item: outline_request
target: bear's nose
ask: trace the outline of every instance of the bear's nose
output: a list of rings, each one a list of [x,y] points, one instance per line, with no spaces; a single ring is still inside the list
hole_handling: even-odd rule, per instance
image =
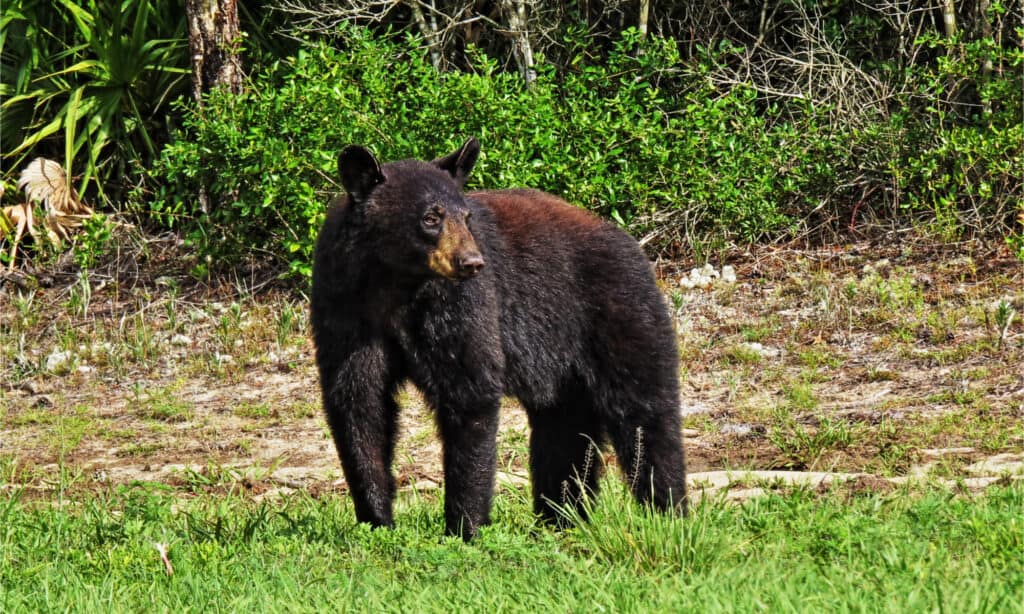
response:
[[[470,253],[459,257],[458,267],[460,275],[464,277],[470,277],[476,274],[485,266],[485,262],[482,256],[478,253]]]

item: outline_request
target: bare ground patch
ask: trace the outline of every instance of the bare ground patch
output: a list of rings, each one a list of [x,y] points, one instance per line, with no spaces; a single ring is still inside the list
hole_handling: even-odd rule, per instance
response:
[[[737,281],[716,280],[705,289],[680,286],[691,266],[668,262],[659,267],[661,283],[676,316],[682,359],[682,399],[691,483],[697,488],[707,472],[804,471],[851,475],[845,486],[852,492],[886,489],[906,479],[997,480],[1022,473],[1020,459],[1024,446],[1024,267],[1003,250],[884,250],[860,244],[847,249],[803,250],[763,248],[715,263],[735,266]],[[302,488],[314,493],[345,488],[339,464],[320,410],[319,391],[307,330],[306,307],[299,293],[285,291],[239,292],[239,285],[202,286],[163,271],[160,276],[57,277],[46,289],[7,280],[0,290],[0,486],[45,493],[62,483],[87,490],[146,480],[184,488],[240,487],[257,494]],[[413,388],[402,391],[402,435],[394,466],[402,487],[428,490],[441,485],[440,452],[429,411]],[[507,400],[500,434],[499,483],[517,487],[527,483],[528,431],[523,413]]]

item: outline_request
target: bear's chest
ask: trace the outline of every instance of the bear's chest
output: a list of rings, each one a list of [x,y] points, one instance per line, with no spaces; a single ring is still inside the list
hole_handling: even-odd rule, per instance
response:
[[[489,300],[486,292],[478,293],[479,288],[455,287],[445,284],[438,288],[428,288],[418,294],[396,321],[393,338],[401,352],[410,378],[428,394],[444,397],[459,389],[474,396],[478,394],[491,395],[500,390],[505,363],[501,347],[497,301]]]
[[[457,359],[460,351],[465,345],[479,342],[474,337],[478,332],[479,326],[473,325],[477,312],[473,307],[473,301],[457,288],[448,288],[438,284],[439,287],[430,286],[417,293],[412,300],[398,311],[392,321],[394,325],[394,336],[405,353],[416,363],[427,357],[434,362],[449,362]]]

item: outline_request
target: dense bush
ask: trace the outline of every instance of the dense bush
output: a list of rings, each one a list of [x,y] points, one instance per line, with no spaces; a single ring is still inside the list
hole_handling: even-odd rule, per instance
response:
[[[1020,127],[1000,116],[969,124],[891,115],[866,128],[836,130],[817,118],[824,110],[808,105],[800,113],[764,108],[755,91],[740,84],[724,91],[704,77],[720,56],[707,50],[704,61],[681,61],[675,43],[653,37],[642,43],[636,33],[628,30],[606,59],[595,65],[580,61],[559,74],[542,64],[533,89],[524,89],[518,76],[500,71],[495,61],[470,49],[473,71],[438,73],[415,41],[387,42],[352,28],[342,50],[319,42],[256,73],[242,96],[212,93],[201,109],[185,108],[185,129],[165,151],[153,174],[155,194],[143,196],[160,219],[184,227],[202,255],[222,259],[256,248],[288,260],[294,273],[308,274],[311,246],[330,195],[341,190],[335,181],[337,152],[347,143],[367,143],[382,159],[429,158],[451,150],[468,134],[480,137],[485,151],[469,187],[531,186],[554,192],[653,239],[649,246],[662,250],[714,238],[749,241],[847,221],[862,199],[878,204],[876,214],[948,220],[939,230],[962,232],[961,212],[1001,216],[1003,229],[1012,224],[1021,191]],[[199,191],[205,190],[212,205],[208,216],[197,209]]]
[[[902,145],[891,165],[891,174],[903,209],[925,215],[929,230],[941,239],[955,240],[970,236],[1004,234],[1011,247],[1024,259],[1024,98],[1024,48],[997,46],[989,39],[965,42],[958,37],[951,39],[928,37],[925,42],[941,54],[935,63],[917,68],[915,76],[920,86],[917,98],[926,102],[923,109],[913,109],[910,102],[906,112],[895,115],[903,127]],[[985,64],[1004,67],[997,74],[986,74],[982,69]]]
[[[748,241],[784,229],[798,208],[783,209],[787,203],[800,204],[831,171],[799,143],[787,144],[799,134],[790,124],[773,128],[753,109],[752,93],[741,88],[713,99],[698,81],[687,94],[670,100],[654,84],[680,67],[673,44],[656,40],[641,53],[635,35],[622,40],[605,67],[586,66],[558,80],[551,70],[542,72],[533,89],[525,90],[516,75],[498,72],[492,60],[477,54],[475,72],[438,74],[423,54],[356,33],[344,51],[317,44],[255,76],[242,97],[212,93],[202,110],[191,109],[186,116],[186,130],[165,152],[156,173],[161,188],[152,203],[155,212],[169,221],[184,223],[203,252],[224,255],[254,248],[293,254],[292,270],[306,272],[312,243],[329,195],[340,190],[334,179],[336,153],[349,142],[369,144],[383,160],[410,157],[429,158],[453,148],[468,134],[482,139],[485,152],[471,185],[481,187],[530,186],[548,190],[641,231],[655,228],[659,221],[683,212],[693,231],[721,231]],[[195,196],[204,185],[214,203],[208,219],[195,210]]]

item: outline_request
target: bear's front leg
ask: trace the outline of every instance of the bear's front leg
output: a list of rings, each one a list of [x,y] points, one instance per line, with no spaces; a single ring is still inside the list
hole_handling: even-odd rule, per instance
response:
[[[318,352],[324,407],[355,507],[357,520],[376,526],[393,526],[392,505],[396,487],[391,469],[397,426],[398,407],[394,397],[396,382],[384,351],[376,346],[364,346],[353,351],[340,360],[332,360],[334,349]]]
[[[467,541],[474,537],[480,527],[489,524],[496,468],[496,435],[498,426],[499,404],[497,399],[477,405],[469,410],[439,409],[438,418],[443,446],[443,463],[445,478],[445,508],[446,534],[460,536]]]

